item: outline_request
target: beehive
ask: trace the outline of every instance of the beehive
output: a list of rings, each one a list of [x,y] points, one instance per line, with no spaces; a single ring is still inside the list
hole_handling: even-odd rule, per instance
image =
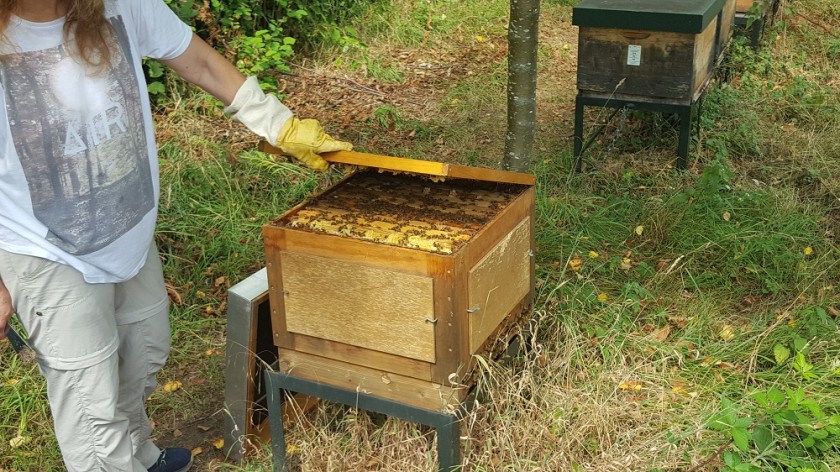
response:
[[[755,0],[736,0],[736,11],[739,13],[747,13],[751,9],[755,2]]]
[[[311,380],[376,395],[418,407],[440,411],[462,401],[469,388],[476,354],[488,355],[496,341],[507,337],[530,307],[533,291],[534,179],[530,175],[420,161],[391,159],[357,153],[334,153],[333,159],[352,157],[353,163],[378,163],[373,169],[361,170],[267,224],[263,230],[266,254],[273,330],[281,370]],[[412,173],[391,173],[411,168]]]
[[[664,103],[685,104],[696,101],[711,77],[717,58],[730,37],[734,16],[735,0],[583,0],[573,8],[573,24],[579,26],[578,74],[577,78],[578,90],[584,93],[627,100],[656,100]]]

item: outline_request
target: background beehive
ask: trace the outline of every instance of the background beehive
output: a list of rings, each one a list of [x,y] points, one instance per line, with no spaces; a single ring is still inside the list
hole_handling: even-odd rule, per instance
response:
[[[608,95],[618,99],[651,99],[669,103],[690,103],[697,99],[710,78],[717,59],[731,35],[736,0],[680,0],[642,1],[584,0],[573,9],[573,24],[580,26],[577,82],[579,91]]]

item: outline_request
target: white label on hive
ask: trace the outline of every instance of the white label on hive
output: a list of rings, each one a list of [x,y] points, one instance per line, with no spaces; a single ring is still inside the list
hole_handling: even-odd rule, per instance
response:
[[[632,44],[628,46],[627,65],[635,66],[639,66],[641,62],[641,57],[642,49],[640,45],[632,45]]]

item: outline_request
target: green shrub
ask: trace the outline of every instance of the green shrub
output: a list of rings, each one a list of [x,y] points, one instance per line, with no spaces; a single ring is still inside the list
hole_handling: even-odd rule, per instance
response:
[[[294,46],[299,45],[305,47],[322,44],[350,47],[361,46],[352,27],[344,24],[347,19],[360,13],[371,0],[240,0],[229,2],[218,0],[201,1],[187,0],[165,0],[172,10],[183,20],[192,26],[196,33],[220,51],[246,74],[259,76],[265,88],[276,87],[276,74],[289,71],[289,61],[295,53]],[[146,74],[149,81],[149,91],[159,102],[166,99],[166,72],[156,61],[146,61]]]

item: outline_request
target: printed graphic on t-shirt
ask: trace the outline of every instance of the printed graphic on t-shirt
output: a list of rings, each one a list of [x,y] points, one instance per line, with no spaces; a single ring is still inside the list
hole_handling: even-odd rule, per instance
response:
[[[7,113],[15,147],[27,179],[35,217],[50,229],[46,239],[68,253],[78,255],[92,253],[114,241],[139,222],[154,207],[154,193],[138,86],[125,27],[120,16],[110,19],[114,30],[111,51],[111,64],[98,71],[88,71],[70,55],[65,45],[50,49],[13,54],[0,61],[0,79],[6,94]]]

